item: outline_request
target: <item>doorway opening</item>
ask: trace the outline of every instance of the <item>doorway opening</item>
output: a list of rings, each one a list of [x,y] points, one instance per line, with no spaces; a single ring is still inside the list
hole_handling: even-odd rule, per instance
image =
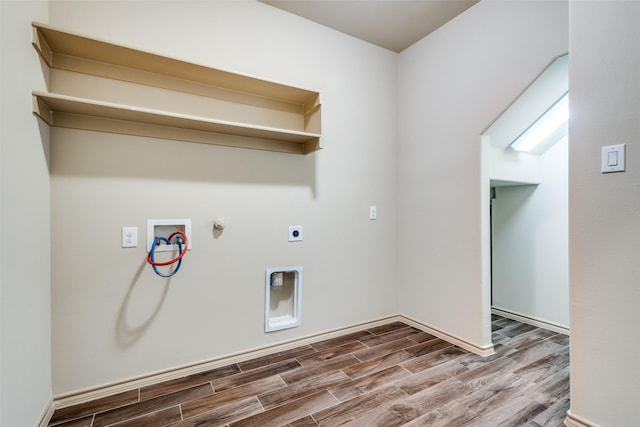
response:
[[[554,60],[520,96],[482,135],[482,210],[483,246],[482,251],[484,295],[492,313],[559,332],[569,333],[568,264],[568,105],[568,55],[562,55]],[[530,137],[524,144],[528,151],[521,151],[513,147],[545,124],[547,128],[535,143]]]

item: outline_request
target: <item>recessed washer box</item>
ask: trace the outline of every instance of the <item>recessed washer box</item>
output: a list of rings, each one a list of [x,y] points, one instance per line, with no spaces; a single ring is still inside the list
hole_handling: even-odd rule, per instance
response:
[[[265,332],[269,332],[296,327],[301,325],[301,308],[302,274],[303,269],[300,265],[290,267],[276,267],[266,269],[265,286],[266,295],[265,300]]]
[[[192,240],[191,219],[147,219],[147,252],[150,252],[151,248],[156,237],[163,237],[168,238],[173,233],[177,231],[183,232],[187,237],[187,248],[189,251],[192,247]],[[155,248],[155,252],[172,251],[178,251],[179,249],[177,244],[165,245],[160,245]]]

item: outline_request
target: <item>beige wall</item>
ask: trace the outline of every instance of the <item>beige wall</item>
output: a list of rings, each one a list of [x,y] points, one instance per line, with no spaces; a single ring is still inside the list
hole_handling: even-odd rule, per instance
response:
[[[396,144],[396,55],[257,2],[176,2],[51,2],[50,25],[200,63],[320,91],[323,108],[323,150],[309,157],[62,129],[52,129],[53,327],[53,381],[55,394],[62,394],[147,374],[396,314]],[[120,249],[120,227],[137,225],[142,243],[147,218],[190,218],[193,223],[193,249],[185,258],[181,271],[168,282],[154,275],[144,261],[146,253],[142,245],[135,249]],[[302,327],[264,334],[264,277],[266,267],[303,265]],[[304,242],[287,243],[288,225],[304,225]],[[223,215],[228,226],[217,239],[212,232],[213,219]],[[368,220],[369,204],[378,206],[378,220]]]
[[[47,20],[47,2],[0,1],[0,49],[2,53],[0,77],[1,104],[0,111],[0,204],[2,208],[0,222],[0,426],[33,426],[51,399],[50,282],[50,192],[48,161],[49,150],[47,126],[38,126],[38,122],[31,114],[31,90],[45,88],[38,58],[31,46],[30,21],[35,20]]]
[[[564,1],[542,2],[515,2],[488,1],[480,3],[399,55],[398,88],[398,280],[400,313],[459,337],[480,348],[489,348],[491,344],[489,318],[489,282],[483,282],[481,252],[481,211],[484,207],[481,196],[481,134],[500,115],[555,57],[568,51],[568,4]],[[488,213],[488,188],[486,196]]]
[[[570,82],[571,106],[569,162],[570,166],[570,235],[571,413],[593,425],[627,427],[640,425],[640,413],[637,407],[638,385],[640,378],[637,355],[640,351],[639,325],[640,283],[640,125],[640,50],[637,45],[640,40],[640,2],[577,2],[571,2],[570,21]],[[600,174],[601,146],[626,143],[627,164],[625,173]]]

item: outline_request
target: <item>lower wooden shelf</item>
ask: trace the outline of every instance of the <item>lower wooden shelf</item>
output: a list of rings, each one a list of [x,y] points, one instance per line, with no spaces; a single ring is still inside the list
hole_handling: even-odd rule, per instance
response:
[[[300,154],[307,154],[320,149],[320,134],[259,126],[163,111],[105,102],[52,93],[33,91],[33,112],[50,126],[157,138],[281,152]]]

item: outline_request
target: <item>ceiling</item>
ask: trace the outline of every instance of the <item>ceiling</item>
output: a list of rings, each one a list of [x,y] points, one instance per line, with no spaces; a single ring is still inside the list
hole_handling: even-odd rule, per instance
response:
[[[379,46],[397,52],[402,51],[452,19],[480,0],[259,0],[265,3]]]

